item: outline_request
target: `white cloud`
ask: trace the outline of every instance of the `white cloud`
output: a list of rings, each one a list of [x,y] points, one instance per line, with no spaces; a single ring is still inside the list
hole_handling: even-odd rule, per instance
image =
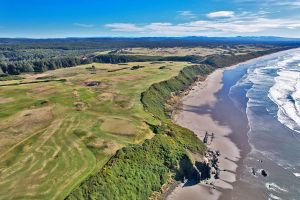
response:
[[[300,7],[300,0],[295,0],[293,1],[281,1],[283,2],[277,1],[277,3],[276,1],[277,5],[282,6],[291,6]]]
[[[143,31],[143,28],[131,23],[114,23],[110,24],[107,24],[104,26],[113,30],[113,31],[126,32],[135,32],[139,31],[137,32]]]
[[[195,14],[191,11],[178,11],[178,15],[183,18],[192,19],[196,18],[196,14]]]
[[[235,13],[232,11],[219,11],[217,12],[212,12],[207,14],[207,17],[210,18],[225,18],[234,17]]]
[[[282,6],[290,8],[299,8],[300,6],[300,0],[235,0],[235,2],[240,3],[248,3],[259,4],[265,6]]]
[[[93,24],[87,24],[79,23],[75,23],[72,25],[84,28],[92,28],[96,26]]]
[[[257,13],[243,12],[235,14],[231,17],[215,18],[210,18],[206,20],[190,20],[189,22],[176,24],[170,23],[151,23],[142,25],[138,25],[129,23],[123,23],[107,24],[106,27],[111,29],[111,31],[128,33],[133,32],[139,34],[143,34],[157,36],[177,36],[206,35],[217,36],[240,35],[252,35],[258,33],[262,33],[266,31],[272,33],[273,30],[282,30],[291,29],[296,30],[300,29],[299,18],[289,19],[282,19],[268,18],[265,12]]]

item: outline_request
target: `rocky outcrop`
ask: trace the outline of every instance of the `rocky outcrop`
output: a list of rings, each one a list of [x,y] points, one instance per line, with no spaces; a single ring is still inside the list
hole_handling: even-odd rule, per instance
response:
[[[199,177],[199,182],[203,180],[206,180],[211,178],[211,167],[209,163],[209,161],[208,163],[206,159],[204,162],[196,162],[195,165],[195,169],[196,167],[199,172],[200,172]]]
[[[261,175],[265,177],[269,176],[268,175],[267,173],[264,169],[262,170],[261,171]]]
[[[206,159],[207,157],[208,163],[208,164],[211,170],[210,171],[210,176],[208,177],[214,177],[215,179],[219,179],[220,177],[220,173],[221,171],[218,164],[219,162],[219,158],[217,158],[221,155],[219,151],[214,151],[210,149],[208,149],[205,155]]]
[[[219,162],[220,151],[215,151],[208,149],[206,152],[204,157],[202,161],[196,161],[191,172],[190,177],[186,177],[186,178],[190,178],[194,180],[197,183],[202,182],[200,181],[211,179],[211,178],[218,179],[220,178],[220,175],[221,171],[218,164]]]

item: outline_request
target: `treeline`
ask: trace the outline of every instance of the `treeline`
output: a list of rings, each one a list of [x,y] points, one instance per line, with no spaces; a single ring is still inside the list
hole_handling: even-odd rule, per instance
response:
[[[25,61],[6,62],[0,61],[0,67],[3,72],[3,73],[11,75],[17,75],[21,73],[28,72],[43,72],[49,70],[55,70],[55,69],[71,67],[82,64],[83,62],[84,61],[80,58],[76,57],[63,57],[61,58],[45,59],[29,61],[25,60]]]
[[[62,56],[54,55],[51,50],[52,56],[46,57],[45,53],[40,55],[40,58],[35,57],[31,58],[32,57],[27,58],[28,53],[27,51],[26,56],[22,56],[15,58],[20,54],[9,54],[9,56],[2,54],[5,59],[0,59],[0,72],[11,75],[17,75],[21,73],[30,72],[44,72],[48,70],[55,70],[55,69],[72,67],[83,64],[87,64],[95,62],[100,63],[110,63],[114,64],[119,63],[135,62],[158,61],[181,61],[194,63],[199,64],[206,64],[215,66],[225,66],[229,64],[237,63],[250,58],[255,57],[269,53],[290,48],[291,47],[277,47],[267,51],[255,52],[243,55],[217,55],[209,56],[205,58],[198,56],[171,56],[167,57],[153,56],[120,55],[109,54],[101,55],[93,56],[95,55],[77,55],[80,54],[86,54],[87,52],[81,52],[76,51],[76,53],[72,52],[69,56],[68,53],[62,53]],[[225,59],[230,56],[230,59]]]
[[[65,67],[70,67],[75,66],[82,63],[82,58],[86,55],[93,52],[86,50],[70,50],[48,49],[9,49],[11,50],[4,49],[0,49],[0,71],[7,74],[11,75],[15,75],[26,72],[41,72],[60,68]]]
[[[138,56],[134,56],[112,55],[100,55],[98,56],[92,56],[88,57],[80,56],[82,57],[76,56],[70,56],[51,58],[28,60],[15,61],[11,62],[0,61],[0,68],[3,73],[11,75],[17,75],[21,73],[30,72],[44,72],[49,70],[53,70],[61,68],[65,68],[72,67],[83,64],[87,64],[95,62],[102,63],[110,63],[114,64],[118,63],[137,62],[150,61],[154,61],[158,59],[157,57],[145,56],[144,57]]]
[[[158,61],[179,61],[196,62],[201,60],[201,57],[194,56],[170,57],[148,56],[121,55],[105,54],[107,55],[90,56],[84,57],[86,56],[69,56],[49,58],[37,59],[30,60],[10,61],[0,61],[0,69],[3,73],[11,75],[17,75],[21,73],[30,72],[44,72],[48,70],[53,70],[61,68],[65,68],[72,67],[83,64],[87,64],[95,62],[98,63],[110,63],[115,64],[120,63],[135,62]]]
[[[210,47],[234,45],[246,44],[265,45],[290,46],[300,46],[300,41],[296,39],[272,38],[267,38],[259,37],[255,38],[247,37],[232,37],[234,38],[226,37],[170,37],[146,37],[144,38],[75,38],[53,39],[18,39],[0,38],[0,49],[57,49],[68,50],[99,49],[114,49],[129,48],[140,47],[153,48],[176,47],[192,47],[201,46]]]
[[[94,56],[93,52],[104,50],[112,50],[113,53],[115,49],[141,47],[154,48],[175,47],[194,47],[198,46],[216,48],[223,48],[228,49],[235,48],[242,43],[236,43],[237,40],[233,39],[229,40],[225,38],[195,38],[191,37],[189,38],[79,38],[35,40],[35,39],[0,39],[0,74],[2,72],[6,74],[15,75],[26,72],[41,72],[66,67],[72,67],[77,65],[95,62],[104,63],[121,63],[132,62],[155,61],[185,61],[195,63],[200,63],[202,58],[198,56],[172,56],[168,57],[152,56],[116,55],[117,54],[99,55]],[[274,42],[274,46],[266,45],[263,43],[254,44],[258,47],[277,48],[283,48],[287,43],[282,43]],[[290,41],[289,47],[293,47],[299,43]]]

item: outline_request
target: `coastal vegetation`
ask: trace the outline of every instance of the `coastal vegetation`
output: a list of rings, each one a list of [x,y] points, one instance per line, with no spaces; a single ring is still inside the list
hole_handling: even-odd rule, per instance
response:
[[[66,39],[47,39],[43,40],[21,39],[0,39],[0,74],[5,73],[5,74],[16,75],[29,72],[34,72],[38,73],[56,69],[72,67],[83,64],[87,64],[95,62],[102,63],[114,63],[156,61],[158,60],[198,62],[205,56],[220,54],[245,54],[257,51],[263,51],[272,47],[272,44],[266,45],[262,42],[255,45],[246,43],[237,43],[236,41],[226,42],[219,40],[200,38],[182,39],[172,38],[143,38],[137,39],[121,38],[117,39],[107,38],[91,38],[87,39],[71,38]],[[282,42],[276,45],[282,47],[292,44]]]
[[[172,122],[164,111],[165,107],[165,102],[172,92],[178,92],[182,90],[192,83],[198,75],[204,74],[209,72],[206,67],[196,66],[191,66],[182,69],[177,76],[165,81],[154,84],[142,94],[141,100],[147,112],[152,113],[155,118],[159,120],[160,124],[149,124],[153,131],[156,135],[152,139],[148,140],[141,145],[133,145],[125,147],[118,151],[116,155],[104,166],[102,170],[85,181],[69,195],[67,199],[139,199],[147,199],[155,191],[160,191],[161,187],[171,178],[182,181],[184,177],[189,177],[193,171],[193,163],[190,152],[203,155],[205,151],[205,146],[193,132],[177,125]]]
[[[149,124],[156,136],[141,145],[133,145],[122,148],[103,168],[103,169],[85,181],[66,198],[71,200],[76,199],[147,199],[155,191],[160,191],[161,187],[168,181],[167,177],[181,180],[185,177],[189,177],[193,171],[193,159],[190,152],[204,156],[205,146],[194,133],[173,123],[170,119],[170,113],[166,110],[165,103],[171,97],[173,93],[178,93],[186,89],[200,76],[205,76],[212,72],[215,68],[229,66],[270,52],[262,52],[259,54],[247,55],[240,59],[239,57],[234,55],[223,57],[224,61],[221,65],[215,61],[219,59],[213,57],[210,65],[204,64],[188,66],[179,71],[178,75],[164,81],[151,85],[140,97],[146,111],[150,113],[161,122],[158,124]],[[146,178],[141,175],[146,174]]]
[[[29,74],[21,75],[24,79],[1,81],[0,90],[1,94],[0,103],[1,115],[0,130],[1,134],[0,163],[1,176],[0,181],[0,199],[21,199],[25,198],[56,199],[63,199],[81,182],[93,174],[97,174],[115,153],[118,149],[131,144],[142,144],[144,140],[151,138],[155,135],[148,124],[156,125],[160,122],[149,113],[145,111],[140,100],[141,93],[149,88],[151,84],[165,80],[177,75],[181,69],[191,64],[182,62],[160,62],[154,65],[147,62],[135,63],[127,63],[127,68],[123,69],[125,65],[113,64],[102,64],[96,63],[70,68],[59,69],[41,74]],[[160,146],[165,147],[174,143],[171,139],[166,139],[166,144]],[[169,70],[160,70],[160,66],[169,66]],[[135,66],[145,66],[136,70],[130,70]],[[133,159],[134,154],[132,151],[132,162],[140,159]],[[179,151],[177,156],[183,156]],[[127,170],[135,168],[132,166]],[[146,151],[150,149],[140,149]],[[174,151],[179,148],[175,147]]]
[[[171,179],[181,180],[191,174],[194,162],[193,154],[203,155],[206,148],[194,133],[173,123],[170,118],[173,109],[166,105],[173,103],[169,100],[188,88],[199,77],[203,78],[217,68],[231,65],[271,52],[267,50],[258,53],[238,55],[228,54],[221,56],[217,54],[206,56],[182,55],[168,56],[146,55],[100,54],[93,49],[74,49],[71,44],[69,48],[56,49],[50,45],[40,58],[22,57],[24,52],[1,60],[5,66],[28,62],[32,68],[31,73],[26,73],[28,68],[21,64],[16,67],[2,67],[0,87],[0,131],[1,135],[0,158],[0,199],[103,199],[145,199],[155,191],[160,191],[161,187]],[[27,53],[41,50],[33,48],[29,42],[22,47]],[[1,49],[5,51],[15,51],[16,43],[9,48]],[[54,54],[47,57],[48,50]],[[279,51],[281,47],[271,51]]]

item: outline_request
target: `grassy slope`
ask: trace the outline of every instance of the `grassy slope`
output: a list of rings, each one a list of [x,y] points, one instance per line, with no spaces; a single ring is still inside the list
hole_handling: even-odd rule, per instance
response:
[[[47,72],[47,77],[66,78],[67,82],[50,82],[0,87],[0,120],[1,145],[0,152],[0,199],[62,199],[77,185],[89,175],[99,171],[103,166],[116,151],[123,146],[142,142],[146,138],[152,138],[152,132],[146,122],[157,125],[158,121],[145,111],[140,101],[140,94],[154,83],[171,78],[177,74],[187,63],[166,62],[157,64],[143,63],[128,63],[128,65],[94,64],[96,68],[96,74],[92,74],[85,68],[92,66],[90,65],[69,69],[63,69]],[[142,65],[146,67],[136,70],[125,69],[120,71],[108,72],[108,70],[134,66],[135,65]],[[101,81],[100,87],[86,87],[83,82],[89,80]],[[2,81],[1,84],[7,84],[20,81],[25,82],[35,80],[33,76],[22,80]],[[83,111],[77,111],[74,105],[77,101],[83,106]],[[162,65],[167,65],[168,69],[159,69]]]
[[[69,200],[78,199],[146,199],[155,191],[159,191],[161,186],[166,182],[171,173],[176,179],[181,179],[190,174],[192,167],[192,162],[189,156],[189,151],[202,154],[204,153],[205,148],[203,144],[194,133],[171,122],[164,111],[165,102],[172,92],[178,92],[189,86],[195,79],[199,75],[205,75],[211,72],[212,68],[197,65],[184,68],[178,75],[168,80],[153,84],[148,90],[142,94],[141,101],[147,111],[151,113],[160,121],[160,125],[152,125],[153,130],[156,134],[152,139],[145,142],[142,146],[136,145],[126,147],[119,151],[102,170],[83,183],[75,190],[71,194],[68,198]]]
[[[68,200],[79,199],[146,199],[155,191],[159,191],[160,187],[167,181],[167,177],[171,174],[175,175],[175,178],[180,179],[185,175],[189,175],[191,168],[192,161],[189,157],[189,151],[203,153],[205,148],[201,141],[192,132],[173,123],[169,118],[165,105],[166,100],[174,93],[178,92],[185,89],[194,81],[197,76],[204,76],[210,73],[216,68],[229,66],[259,56],[273,52],[272,50],[264,52],[239,56],[227,55],[229,56],[219,56],[211,57],[204,61],[202,65],[192,66],[187,67],[180,71],[179,75],[168,80],[153,84],[149,89],[143,92],[141,100],[144,106],[146,111],[151,113],[162,123],[159,125],[152,125],[153,131],[157,134],[152,139],[145,142],[142,146],[136,145],[126,147],[121,150],[107,163],[103,169],[84,182],[68,196]]]
[[[189,167],[185,166],[190,161],[186,149],[203,153],[204,147],[192,132],[175,125],[168,118],[164,105],[170,94],[186,88],[194,79],[196,75],[209,73],[216,67],[222,67],[255,57],[256,54],[239,59],[233,59],[229,56],[221,59],[226,59],[226,65],[219,65],[220,58],[208,58],[205,63],[211,66],[188,67],[180,72],[187,63],[137,63],[146,67],[135,71],[124,69],[126,65],[95,64],[97,68],[97,74],[90,74],[86,66],[70,69],[64,69],[48,72],[48,76],[54,76],[58,78],[66,78],[67,82],[49,82],[18,86],[0,87],[1,98],[0,103],[1,115],[0,131],[3,145],[0,151],[0,172],[5,175],[0,177],[0,197],[4,199],[40,199],[63,198],[80,182],[90,174],[94,174],[70,194],[69,199],[78,199],[92,197],[99,198],[103,195],[113,195],[102,198],[113,199],[117,187],[119,196],[125,198],[134,198],[133,194],[142,195],[137,197],[147,197],[152,191],[156,191],[170,173],[175,173],[181,178],[183,173],[188,171]],[[119,152],[125,151],[126,155],[118,153],[102,168],[115,151],[123,146],[141,142],[152,134],[146,122],[152,124],[153,131],[157,133],[155,137],[142,145],[129,146]],[[87,80],[100,80],[102,84],[96,88],[91,88],[84,86],[83,82]],[[124,170],[129,175],[123,178],[120,186],[120,170]],[[146,184],[140,184],[141,174],[149,174],[142,179]],[[80,107],[84,111],[76,111],[74,103]],[[143,106],[140,101],[140,94],[147,90],[142,97]],[[144,167],[145,161],[149,163],[148,169]],[[26,118],[29,116],[33,118],[34,123]],[[159,67],[168,65],[163,71]],[[36,113],[41,114],[37,121]],[[138,64],[129,63],[128,67]],[[25,126],[29,122],[30,128]],[[170,78],[179,74],[176,78]]]

